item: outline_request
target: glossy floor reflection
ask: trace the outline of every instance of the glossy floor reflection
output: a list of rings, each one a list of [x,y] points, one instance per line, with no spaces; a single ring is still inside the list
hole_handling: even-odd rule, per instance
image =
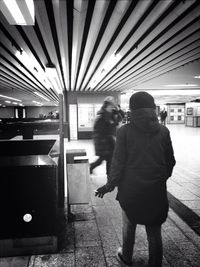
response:
[[[168,125],[169,130],[170,129],[172,141],[174,147],[174,151],[177,163],[174,169],[173,175],[168,181],[168,191],[199,215],[200,215],[200,159],[200,128],[187,127],[184,125]]]

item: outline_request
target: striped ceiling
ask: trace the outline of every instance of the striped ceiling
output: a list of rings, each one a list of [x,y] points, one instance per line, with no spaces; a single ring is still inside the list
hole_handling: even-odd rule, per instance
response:
[[[4,15],[0,11],[0,94],[20,98],[25,105],[30,105],[34,99],[48,105],[58,103],[58,92],[51,80],[51,74],[47,72],[47,67],[56,67],[60,88],[64,91],[90,92],[111,91],[122,92],[141,88],[148,89],[158,89],[167,81],[158,82],[165,77],[169,84],[170,75],[174,75],[170,83],[174,83],[177,77],[176,72],[181,73],[178,83],[197,83],[200,90],[200,79],[194,79],[193,75],[200,75],[200,0],[194,0],[84,0],[35,0],[35,26],[29,26],[9,25]],[[33,92],[38,92],[48,99],[48,102]],[[0,97],[0,103],[5,100]],[[112,66],[109,62],[112,57]]]

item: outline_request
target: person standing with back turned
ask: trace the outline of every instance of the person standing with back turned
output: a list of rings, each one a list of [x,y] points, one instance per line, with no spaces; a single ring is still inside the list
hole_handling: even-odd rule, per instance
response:
[[[123,243],[117,252],[117,260],[125,266],[132,266],[132,257],[135,238],[135,233],[137,224],[145,225],[149,247],[149,258],[148,267],[162,267],[162,262],[163,252],[161,230],[161,226],[166,220],[169,207],[167,196],[166,183],[167,179],[172,175],[173,168],[176,162],[174,156],[170,135],[168,128],[160,124],[156,115],[154,99],[151,95],[146,92],[136,92],[131,97],[129,103],[131,114],[131,122],[118,129],[116,143],[107,184],[97,189],[95,195],[102,198],[104,194],[113,190],[116,185],[118,188],[117,198],[122,209],[122,223],[123,221],[122,238]]]

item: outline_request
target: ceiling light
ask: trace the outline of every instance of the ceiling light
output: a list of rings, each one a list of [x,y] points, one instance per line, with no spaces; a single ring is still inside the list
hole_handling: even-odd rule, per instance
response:
[[[194,76],[194,78],[199,79],[200,79],[200,75],[198,76]]]
[[[163,85],[166,87],[195,87],[199,85],[196,84],[171,84],[167,85]]]
[[[8,100],[4,101],[7,103],[11,103],[12,102]]]
[[[14,98],[3,95],[0,95],[0,97],[1,97],[13,100],[21,102],[23,100],[21,100]]]
[[[0,3],[0,9],[7,20],[11,25],[34,25],[35,23],[35,15],[34,4],[33,0],[1,0]]]
[[[15,102],[12,102],[12,104],[17,105],[19,103]]]
[[[37,92],[34,92],[34,94],[35,94],[49,102],[50,100],[41,94]]]

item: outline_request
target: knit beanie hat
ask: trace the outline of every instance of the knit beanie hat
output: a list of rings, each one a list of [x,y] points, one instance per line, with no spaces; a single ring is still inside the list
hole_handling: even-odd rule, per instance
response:
[[[129,104],[130,111],[131,110],[143,108],[151,108],[155,109],[156,107],[156,106],[154,102],[154,99],[149,93],[142,91],[135,93],[130,97]]]

